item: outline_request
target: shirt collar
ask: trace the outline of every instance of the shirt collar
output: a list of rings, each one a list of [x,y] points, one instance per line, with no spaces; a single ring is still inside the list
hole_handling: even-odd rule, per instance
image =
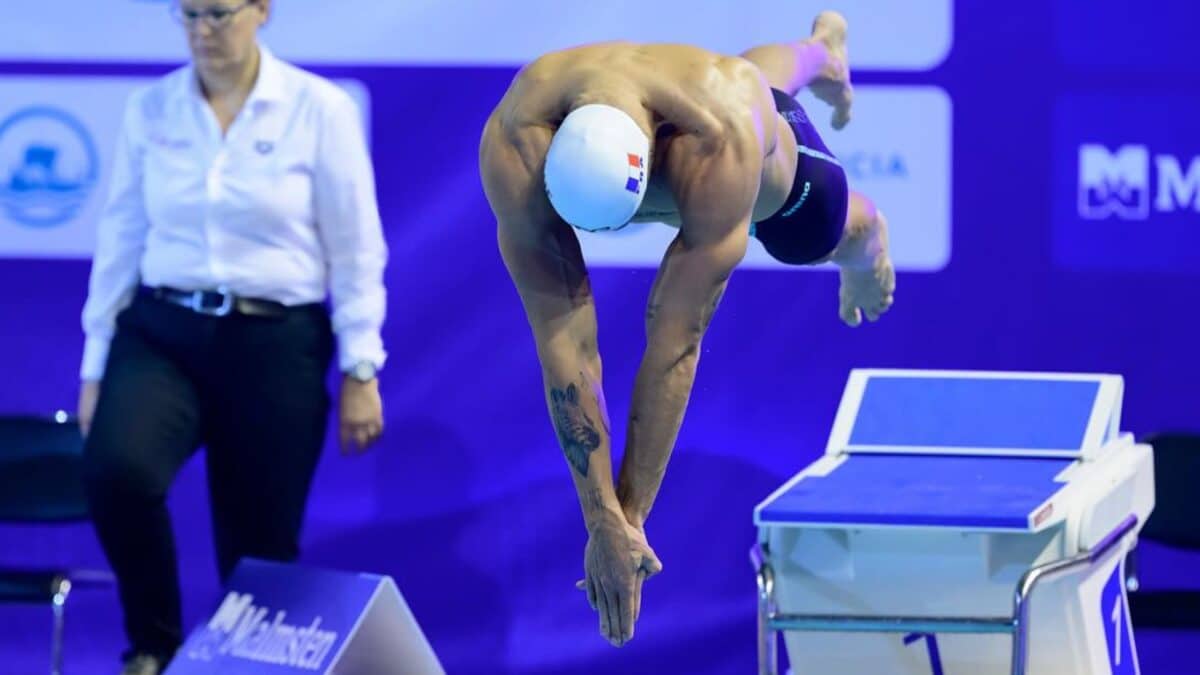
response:
[[[247,100],[247,104],[262,102],[275,103],[285,100],[285,87],[284,72],[281,63],[268,48],[259,44],[260,60],[259,73],[255,84]]]
[[[260,44],[257,46],[260,55],[259,72],[254,85],[246,100],[245,106],[252,106],[262,103],[266,104],[279,102],[285,100],[285,74],[281,63],[266,46]],[[194,66],[189,64],[185,69],[176,91],[177,95],[184,98],[203,99],[203,95]]]

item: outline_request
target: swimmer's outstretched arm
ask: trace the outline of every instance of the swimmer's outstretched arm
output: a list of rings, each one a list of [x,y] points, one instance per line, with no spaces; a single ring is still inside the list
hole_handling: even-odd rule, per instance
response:
[[[551,419],[575,484],[589,536],[585,557],[585,584],[589,604],[600,613],[600,632],[616,647],[632,638],[640,604],[641,582],[662,569],[642,530],[628,524],[617,500],[612,477],[610,424],[602,388],[595,309],[586,271],[575,233],[564,223],[558,223],[531,237],[531,227],[500,221],[499,242],[507,266],[521,296],[536,342]]]
[[[500,222],[498,237],[503,258],[520,295],[535,339],[539,361],[542,367],[546,401],[555,432],[576,484],[585,521],[590,527],[610,514],[620,512],[612,482],[610,424],[602,388],[602,368],[598,350],[595,307],[587,274],[575,235],[567,226],[557,227],[536,238],[528,237],[523,228]]]
[[[513,134],[505,132],[496,118],[490,119],[481,144],[480,167],[486,195],[498,222],[498,242],[506,266],[519,293],[537,345],[538,358],[542,365],[547,403],[555,429],[575,479],[586,522],[602,517],[605,510],[620,513],[612,484],[609,423],[601,386],[601,366],[597,343],[595,308],[586,268],[575,232],[556,215],[537,179],[551,135],[548,129],[533,128]]]
[[[672,151],[693,165],[686,171],[668,171],[668,176],[685,176],[684,183],[673,186],[683,223],[680,233],[669,247],[652,291],[646,315],[647,347],[635,381],[624,456],[616,489],[628,521],[641,529],[659,490],[694,382],[702,340],[732,272],[746,253],[751,212],[761,170],[761,154],[736,150],[737,141],[713,157],[696,160],[680,146],[691,139],[680,139]]]
[[[585,561],[587,600],[599,614],[600,631],[613,645],[621,645],[631,638],[640,603],[641,580],[661,568],[643,533],[627,524],[615,494],[612,475],[610,426],[602,388],[595,310],[590,284],[576,235],[554,212],[538,179],[550,132],[537,129],[517,135],[515,143],[498,132],[498,124],[489,123],[481,148],[481,171],[486,194],[498,221],[498,239],[504,262],[518,291],[536,341],[538,357],[542,367],[546,401],[558,440],[568,463],[589,534]]]
[[[648,305],[646,322],[647,346],[635,383],[626,441],[626,448],[618,483],[618,494],[627,519],[635,527],[642,528],[659,490],[682,420],[696,375],[702,339],[722,296],[731,272],[744,255],[747,243],[748,220],[742,233],[731,233],[709,242],[689,243],[682,234],[670,246]]]

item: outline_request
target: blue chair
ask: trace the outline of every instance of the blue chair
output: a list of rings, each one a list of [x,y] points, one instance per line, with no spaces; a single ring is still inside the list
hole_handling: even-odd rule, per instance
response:
[[[77,424],[63,412],[51,418],[0,416],[0,522],[28,524],[57,524],[87,522],[89,517],[83,482],[82,441]],[[59,675],[62,669],[65,605],[73,588],[113,584],[113,576],[107,571],[76,570],[59,567],[18,569],[0,567],[0,603],[49,604],[53,615],[51,654],[51,674]]]

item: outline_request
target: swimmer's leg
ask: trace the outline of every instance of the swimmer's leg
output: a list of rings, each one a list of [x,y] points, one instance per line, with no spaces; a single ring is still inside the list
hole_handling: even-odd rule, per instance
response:
[[[847,25],[843,15],[833,11],[824,11],[815,18],[811,37],[796,42],[760,45],[743,52],[741,56],[759,67],[770,86],[794,96],[807,85],[818,98],[834,107],[833,127],[840,130],[849,121],[852,96],[846,44]]]
[[[828,259],[838,265],[841,282],[839,293],[839,315],[844,322],[853,327],[860,324],[864,316],[871,321],[875,321],[892,306],[895,287],[895,272],[889,253],[887,220],[870,199],[861,193],[850,191],[845,228],[837,247]]]

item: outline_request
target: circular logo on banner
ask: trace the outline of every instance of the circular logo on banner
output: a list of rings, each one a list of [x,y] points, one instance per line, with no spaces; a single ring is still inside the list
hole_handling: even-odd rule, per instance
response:
[[[94,142],[87,130],[76,118],[61,109],[45,106],[23,108],[0,122],[0,207],[7,216],[18,223],[32,227],[53,227],[67,222],[77,214],[95,187],[99,177],[99,161]]]

